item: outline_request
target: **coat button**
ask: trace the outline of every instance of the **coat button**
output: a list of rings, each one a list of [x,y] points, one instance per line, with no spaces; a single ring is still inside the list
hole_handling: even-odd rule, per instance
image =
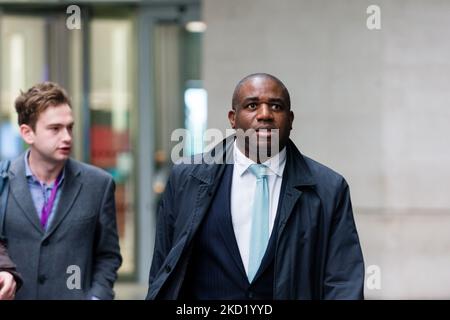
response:
[[[172,269],[171,269],[170,265],[166,265],[165,267],[165,271],[166,273],[170,273]]]
[[[46,239],[42,242],[42,246],[48,246],[49,245],[49,241],[50,240]]]
[[[249,299],[254,299],[255,296],[253,291],[249,291],[247,295]]]
[[[45,275],[41,275],[38,277],[38,281],[40,284],[44,284],[46,282],[47,278]]]

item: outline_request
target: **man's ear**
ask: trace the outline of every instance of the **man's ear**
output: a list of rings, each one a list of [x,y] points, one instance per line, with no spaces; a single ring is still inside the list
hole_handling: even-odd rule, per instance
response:
[[[228,118],[230,122],[232,128],[235,129],[235,121],[236,111],[233,109],[231,109],[228,113]]]
[[[291,110],[290,113],[290,130],[292,130],[292,126],[294,119],[294,114]]]
[[[28,145],[32,145],[34,143],[35,135],[33,130],[29,125],[23,124],[21,124],[19,130],[20,128],[20,133],[23,139]]]

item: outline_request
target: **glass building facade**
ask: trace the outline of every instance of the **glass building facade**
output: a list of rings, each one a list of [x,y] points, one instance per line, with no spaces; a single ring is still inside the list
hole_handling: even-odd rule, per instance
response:
[[[185,95],[189,90],[201,88],[201,46],[202,34],[187,31],[185,23],[200,19],[200,1],[115,1],[106,3],[102,1],[73,1],[69,4],[64,1],[32,1],[17,3],[0,0],[0,159],[13,159],[27,149],[19,135],[14,102],[19,93],[42,81],[54,81],[66,88],[71,97],[75,121],[73,157],[104,169],[112,175],[116,183],[116,207],[121,249],[124,261],[119,273],[121,279],[146,281],[153,249],[155,210],[159,194],[163,191],[171,161],[171,148],[176,142],[170,142],[171,133],[174,129],[197,126],[188,121],[192,106],[185,106]],[[73,28],[74,11],[67,10],[73,3],[79,8],[80,28]],[[194,118],[205,122],[206,114]],[[198,127],[203,128],[205,124],[199,122]]]

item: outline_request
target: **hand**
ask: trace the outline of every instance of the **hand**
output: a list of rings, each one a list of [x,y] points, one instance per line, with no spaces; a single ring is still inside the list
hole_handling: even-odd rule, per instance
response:
[[[16,286],[16,282],[12,274],[8,272],[4,271],[0,272],[0,300],[12,300],[15,298]]]

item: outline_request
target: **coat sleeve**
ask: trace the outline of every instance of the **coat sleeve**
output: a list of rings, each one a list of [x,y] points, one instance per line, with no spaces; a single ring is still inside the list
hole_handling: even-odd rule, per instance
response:
[[[115,198],[114,196],[115,184],[112,178],[108,179],[105,193],[102,200],[99,218],[97,223],[95,241],[95,249],[94,264],[91,290],[90,288],[88,299],[95,297],[103,300],[114,299],[113,285],[117,278],[117,272],[122,262],[122,258],[120,252],[119,241],[117,229],[116,217]]]
[[[174,216],[173,212],[175,203],[173,186],[175,185],[174,178],[175,166],[170,175],[164,191],[160,200],[157,212],[156,223],[156,230],[155,243],[149,278],[149,286],[147,298],[148,298],[154,281],[172,246]]]
[[[363,299],[364,275],[365,275],[363,257],[355,224],[353,215],[349,189],[348,185],[344,178],[337,194],[337,200],[330,228],[330,233],[328,245],[327,256],[324,278],[323,299]]]
[[[9,257],[6,247],[2,241],[0,241],[0,271],[4,271],[8,272],[12,274],[16,282],[17,287],[17,291],[22,285],[22,281],[23,282],[20,274],[16,271],[16,267]]]

